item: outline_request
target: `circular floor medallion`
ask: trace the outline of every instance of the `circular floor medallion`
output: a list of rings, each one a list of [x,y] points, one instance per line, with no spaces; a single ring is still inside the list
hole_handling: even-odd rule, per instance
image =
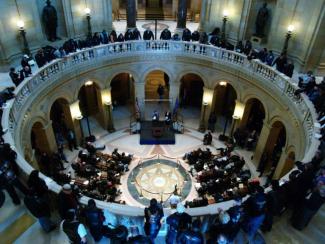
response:
[[[155,24],[154,22],[151,22],[149,23],[144,24],[143,23],[142,28],[146,29],[148,28],[153,31],[155,30]],[[157,25],[157,31],[160,31],[164,30],[164,29],[169,27],[168,25],[161,23],[158,22]]]
[[[189,193],[191,188],[191,182],[190,177],[187,173],[185,169],[177,163],[170,160],[160,159],[161,160],[155,159],[143,162],[139,165],[133,169],[128,178],[128,189],[133,198],[142,204],[147,205],[151,198],[155,198],[160,201],[162,199],[163,202],[167,201],[170,196],[174,191],[176,187],[184,200]]]

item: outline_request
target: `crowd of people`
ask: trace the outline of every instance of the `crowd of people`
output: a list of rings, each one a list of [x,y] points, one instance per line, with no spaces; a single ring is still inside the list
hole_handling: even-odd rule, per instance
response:
[[[189,171],[195,179],[197,183],[196,186],[199,198],[192,202],[188,202],[187,205],[191,207],[205,205],[232,199],[236,196],[244,197],[248,192],[247,188],[251,177],[251,172],[247,169],[243,168],[245,164],[245,160],[236,155],[232,155],[232,148],[230,144],[227,148],[218,148],[219,154],[215,155],[207,148],[206,150],[198,149],[185,154],[183,158],[191,166]]]
[[[191,166],[191,173],[199,183],[198,192],[200,197],[191,202],[186,203],[186,207],[204,206],[212,203],[234,199],[236,204],[230,209],[218,211],[209,230],[205,233],[201,232],[201,222],[197,219],[193,220],[181,203],[177,203],[176,212],[166,218],[168,228],[166,243],[204,243],[204,239],[211,243],[230,243],[237,239],[242,229],[252,243],[258,230],[271,231],[274,216],[281,216],[284,211],[291,211],[290,221],[293,227],[300,230],[304,228],[325,201],[325,169],[320,166],[321,160],[325,157],[319,152],[310,163],[304,164],[296,162],[297,169],[290,174],[289,180],[283,183],[275,180],[271,180],[271,189],[264,189],[257,180],[251,180],[250,170],[244,169],[245,161],[232,153],[233,147],[229,146],[219,149],[219,155],[213,155],[210,150],[194,150],[183,157]],[[146,236],[139,234],[139,228],[119,225],[108,211],[99,209],[94,200],[90,199],[87,206],[82,206],[79,202],[80,193],[97,199],[113,201],[118,194],[117,186],[120,175],[127,171],[132,156],[114,150],[111,155],[98,152],[96,147],[90,143],[85,144],[85,149],[79,152],[77,161],[72,164],[75,175],[73,185],[68,184],[72,181],[71,173],[64,173],[66,158],[61,147],[55,154],[40,153],[41,171],[63,185],[58,197],[57,207],[52,207],[50,192],[44,180],[40,178],[37,170],[32,171],[26,184],[21,180],[16,162],[17,153],[8,144],[3,142],[2,135],[7,132],[0,125],[0,207],[6,199],[3,190],[7,191],[15,205],[22,203],[16,189],[24,195],[24,203],[33,216],[37,218],[44,231],[49,232],[58,227],[52,217],[54,211],[58,211],[61,219],[61,227],[71,241],[78,243],[86,243],[88,230],[96,242],[104,236],[118,242],[129,241],[126,243],[152,243],[159,232],[164,214],[161,206],[156,199],[151,199],[149,207],[144,210],[144,228]],[[256,52],[248,40],[244,45],[240,42],[234,47],[220,38],[218,29],[209,34],[194,32],[185,29],[182,37],[183,41],[197,41],[214,45],[244,53],[251,58],[257,58],[269,65],[276,65],[277,70],[291,77],[294,68],[292,62],[288,61],[284,53],[276,59],[272,52],[265,49]],[[34,57],[39,68],[56,58],[61,58],[79,49],[107,43],[141,39],[140,31],[128,31],[117,36],[115,30],[109,34],[105,31],[83,40],[76,41],[71,39],[58,49],[48,46],[39,51]],[[324,96],[325,80],[317,85],[313,73],[310,72],[299,78],[299,89],[296,94],[303,92],[310,98],[320,116],[323,136],[324,132]],[[25,55],[21,62],[21,69],[18,73],[12,67],[9,74],[16,87],[31,74],[31,59]],[[13,88],[8,88],[1,92],[0,101],[1,107],[9,99],[14,98]],[[160,40],[181,40],[177,35],[172,36],[169,30],[165,29],[161,34]],[[155,39],[151,30],[145,30],[143,40]],[[251,141],[242,141],[240,134],[237,141],[245,147]],[[78,149],[75,142],[71,140],[70,149]],[[208,133],[206,144],[210,146],[212,139]],[[257,138],[253,135],[247,137],[254,141]]]

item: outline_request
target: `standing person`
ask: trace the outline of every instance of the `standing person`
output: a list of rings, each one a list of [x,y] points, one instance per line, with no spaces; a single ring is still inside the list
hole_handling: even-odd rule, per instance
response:
[[[94,200],[93,199],[89,199],[88,202],[88,204],[84,212],[86,218],[86,222],[90,230],[90,232],[96,242],[99,242],[101,239],[103,235],[103,223],[105,219],[104,215],[102,210],[98,209]]]
[[[157,91],[159,98],[159,103],[161,103],[162,98],[163,100],[164,92],[164,88],[160,83],[157,89]]]
[[[283,73],[284,71],[285,66],[287,62],[287,58],[285,53],[281,53],[281,55],[274,60],[272,64],[272,66],[276,65],[276,68],[279,72]]]
[[[154,198],[150,200],[150,204],[149,207],[145,208],[144,213],[145,217],[145,221],[144,228],[146,234],[150,239],[153,243],[161,227],[161,220],[164,216],[162,207],[160,206],[155,198]]]
[[[264,189],[260,186],[256,186],[255,192],[251,194],[252,195],[248,198],[244,204],[244,211],[246,214],[243,226],[244,231],[247,233],[248,237],[249,243],[254,243],[255,237],[258,230],[262,224],[264,220],[265,216],[266,200],[266,196],[264,192]]]
[[[73,151],[73,148],[77,150],[78,150],[77,144],[76,141],[75,133],[70,129],[69,129],[67,134],[67,138],[69,146],[70,151]]]
[[[0,150],[0,186],[4,188],[8,193],[12,199],[12,200],[15,205],[19,205],[20,204],[20,200],[16,192],[15,188],[18,188],[24,195],[28,194],[28,189],[20,180],[17,176],[16,173],[16,165],[15,161],[16,153],[11,149],[9,144],[2,144]]]
[[[68,237],[71,243],[76,244],[83,244],[87,243],[87,232],[85,227],[77,218],[75,209],[69,209],[67,212],[66,217],[61,223],[61,228],[63,231]]]
[[[45,195],[39,195],[35,192],[31,191],[30,193],[25,196],[24,202],[27,208],[35,218],[37,218],[42,228],[45,232],[49,232],[56,228],[56,225],[50,220],[51,214],[49,204],[49,203]]]
[[[177,240],[177,243],[182,244],[202,244],[204,243],[204,239],[202,234],[200,230],[201,226],[201,223],[199,219],[195,219],[192,224],[192,228],[189,230],[188,230],[181,232]]]
[[[174,209],[176,209],[177,205],[177,204],[181,202],[181,197],[177,195],[177,191],[175,190],[169,199],[169,203],[171,208]]]
[[[190,215],[186,213],[185,212],[185,208],[183,204],[182,203],[178,203],[177,205],[176,212],[167,217],[168,230],[166,238],[166,242],[167,244],[171,244],[176,243],[176,241],[180,233],[189,230],[192,220]]]
[[[45,182],[42,178],[39,177],[39,171],[37,170],[33,170],[30,174],[28,179],[27,184],[31,191],[32,191],[38,195],[39,196],[46,196],[48,192],[48,188]]]
[[[19,84],[23,81],[24,77],[19,74],[14,70],[16,69],[12,67],[11,69],[10,67],[10,70],[9,75],[12,81],[15,85],[17,88]]]
[[[267,56],[266,55],[266,60],[265,60],[267,65],[271,66],[274,60],[274,55],[272,50],[269,50]]]
[[[215,129],[215,125],[217,120],[215,113],[211,112],[211,113],[208,120],[208,130],[209,130],[213,133]]]
[[[58,206],[58,210],[61,218],[64,219],[65,219],[67,212],[72,209],[77,210],[78,206],[78,202],[77,197],[74,192],[73,192],[70,184],[66,184],[64,185],[63,185],[62,189],[58,196],[59,203]]]
[[[154,35],[152,31],[148,28],[144,31],[143,38],[143,40],[154,40]]]
[[[142,39],[141,36],[140,32],[136,27],[133,31],[134,40],[141,40]]]

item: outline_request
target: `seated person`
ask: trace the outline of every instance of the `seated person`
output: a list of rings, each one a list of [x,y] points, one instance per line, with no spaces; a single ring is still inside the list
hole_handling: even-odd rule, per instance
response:
[[[159,121],[159,113],[155,110],[152,115],[152,121]]]
[[[172,116],[170,111],[167,111],[165,114],[165,121],[166,125],[170,125],[171,121],[171,116]]]
[[[212,136],[211,132],[208,132],[208,133],[204,135],[203,144],[206,145],[211,145],[212,140]]]

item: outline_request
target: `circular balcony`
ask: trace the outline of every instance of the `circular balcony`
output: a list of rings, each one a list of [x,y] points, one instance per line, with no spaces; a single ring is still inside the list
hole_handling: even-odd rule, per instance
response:
[[[84,80],[89,79],[95,80],[100,76],[98,72],[104,72],[110,70],[107,80],[112,80],[118,73],[127,72],[132,74],[134,80],[135,94],[141,109],[145,106],[144,78],[153,70],[162,70],[170,77],[170,99],[176,99],[178,95],[179,79],[188,73],[193,73],[203,78],[204,88],[201,122],[206,123],[208,112],[213,99],[213,90],[219,82],[225,80],[233,86],[237,93],[236,103],[241,104],[248,103],[251,98],[258,98],[264,106],[266,115],[264,120],[265,128],[270,132],[279,121],[283,123],[288,134],[285,147],[285,155],[287,156],[294,150],[297,160],[308,163],[316,153],[319,143],[318,137],[320,129],[315,126],[317,122],[317,115],[312,104],[304,94],[294,95],[297,87],[289,78],[257,60],[249,60],[242,54],[210,46],[187,42],[161,41],[134,41],[99,46],[74,53],[62,59],[56,60],[42,68],[30,78],[26,79],[15,91],[16,99],[7,102],[2,119],[3,128],[9,130],[4,136],[5,141],[11,144],[17,153],[17,162],[24,174],[29,174],[34,168],[24,158],[24,147],[27,142],[25,132],[34,118],[43,113],[45,118],[51,109],[45,105],[39,108],[34,106],[41,101],[54,101],[64,94],[70,94],[70,105],[78,99],[77,91],[84,85]],[[142,208],[98,201],[99,208],[107,208],[117,215],[127,217],[134,217],[134,221],[142,221],[143,212]],[[188,213],[194,216],[215,214],[218,207],[227,208],[232,205],[232,201],[228,201],[203,207],[189,209]],[[57,194],[62,187],[50,178],[42,175],[51,190]],[[100,89],[104,90],[109,88],[109,82],[98,82]],[[62,90],[61,94],[49,95],[56,89]],[[83,197],[79,200],[84,204],[88,202],[88,197]],[[269,106],[265,103],[266,99],[272,100],[273,105]],[[263,142],[258,142],[264,146],[267,142],[266,134]],[[156,183],[161,185],[161,179],[158,179]],[[39,109],[38,115],[33,113]],[[262,133],[267,133],[262,129]]]

